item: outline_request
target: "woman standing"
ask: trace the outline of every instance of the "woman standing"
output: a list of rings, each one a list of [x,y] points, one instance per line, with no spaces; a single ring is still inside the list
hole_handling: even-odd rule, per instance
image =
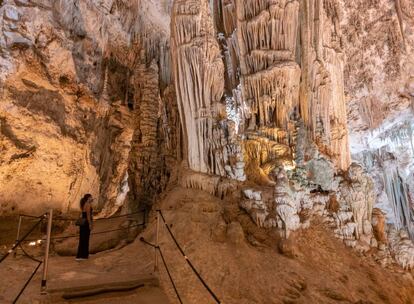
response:
[[[80,207],[82,211],[82,215],[77,224],[80,228],[80,232],[78,250],[76,260],[83,260],[88,259],[89,253],[89,245],[90,233],[93,229],[92,206],[93,199],[91,194],[85,194],[80,201]]]

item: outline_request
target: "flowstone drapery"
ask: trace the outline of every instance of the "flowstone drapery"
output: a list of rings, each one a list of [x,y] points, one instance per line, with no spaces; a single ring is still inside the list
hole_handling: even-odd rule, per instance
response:
[[[257,1],[235,0],[213,0],[212,4],[216,26],[220,32],[219,40],[227,73],[225,73],[225,93],[239,110],[240,117],[239,126],[240,133],[245,135],[243,142],[245,150],[246,173],[249,178],[263,184],[271,184],[268,177],[269,173],[281,164],[286,168],[294,167],[295,163],[297,123],[301,120],[306,129],[306,136],[316,143],[318,150],[339,169],[346,170],[350,163],[344,91],[343,66],[343,55],[341,51],[341,29],[339,23],[339,7],[335,1],[284,1],[263,0]]]
[[[227,176],[225,166],[230,164],[231,158],[241,153],[237,143],[231,140],[230,127],[226,117],[225,106],[222,101],[224,86],[223,78],[224,72],[224,67],[208,3],[204,0],[194,0],[180,1],[176,0],[173,5],[171,29],[172,41],[172,51],[174,78],[182,128],[185,139],[185,155],[190,169],[199,172]],[[244,178],[242,174],[233,172],[235,177]],[[239,159],[232,163],[238,162],[243,161]],[[240,162],[238,169],[242,169]]]
[[[339,169],[346,170],[350,163],[347,121],[347,112],[344,91],[344,61],[341,42],[342,33],[340,25],[340,4],[333,0],[324,1],[320,0],[301,0],[301,8],[300,15],[302,20],[300,29],[301,35],[301,54],[300,58],[302,73],[302,79],[300,87],[300,103],[301,115],[313,139],[321,150],[331,158]]]
[[[52,207],[66,211],[76,208],[83,193],[90,192],[98,199],[102,217],[111,215],[123,208],[149,208],[171,179],[180,186],[206,191],[222,199],[234,193],[240,208],[246,212],[261,231],[281,232],[282,239],[292,237],[299,228],[307,228],[316,216],[331,227],[334,235],[356,250],[368,252],[373,247],[386,262],[393,256],[404,268],[412,267],[412,250],[410,239],[414,239],[414,128],[412,111],[414,88],[412,49],[414,17],[408,0],[400,0],[391,5],[386,1],[302,0],[46,0],[40,1],[0,0],[0,167],[0,212],[14,213],[21,207],[22,211]],[[373,182],[361,167],[351,163],[349,147],[359,151],[352,157],[368,168]],[[349,143],[348,126],[361,136]]]

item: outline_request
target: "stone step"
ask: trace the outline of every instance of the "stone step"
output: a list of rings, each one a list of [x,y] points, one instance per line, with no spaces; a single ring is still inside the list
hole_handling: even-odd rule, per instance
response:
[[[48,294],[60,294],[65,299],[88,297],[104,293],[129,291],[143,287],[159,287],[159,279],[151,275],[143,275],[143,276],[131,278],[132,277],[124,278],[116,278],[100,280],[87,281],[83,280],[79,281],[62,281],[61,283],[55,282],[54,286],[48,289]]]

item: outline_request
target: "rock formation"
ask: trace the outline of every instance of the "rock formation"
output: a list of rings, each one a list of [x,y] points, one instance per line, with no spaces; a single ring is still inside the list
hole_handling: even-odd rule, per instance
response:
[[[392,258],[405,269],[413,268],[414,210],[414,123],[413,105],[414,97],[414,17],[410,0],[387,1],[301,0],[55,0],[2,0],[0,4],[0,202],[0,213],[39,212],[51,207],[66,212],[76,209],[80,197],[89,191],[96,198],[101,216],[108,216],[123,208],[130,210],[149,209],[165,189],[178,183],[185,187],[206,191],[222,199],[232,197],[253,226],[265,233],[279,232],[285,239],[301,228],[306,229],[318,217],[347,245],[364,252],[375,249],[382,264],[389,264]],[[233,223],[234,234],[241,236],[241,224]]]
[[[173,102],[167,102],[171,89],[167,89],[171,82],[168,50],[169,27],[160,16],[167,16],[165,11],[150,2],[134,1],[61,1],[3,1],[1,8],[2,36],[0,40],[2,50],[1,57],[2,100],[0,104],[2,151],[1,162],[2,198],[0,203],[4,213],[19,209],[28,211],[53,207],[66,211],[76,208],[81,195],[90,191],[99,201],[99,209],[105,209],[105,214],[112,214],[122,205],[119,197],[125,197],[125,179],[129,179],[130,199],[138,203],[137,192],[149,199],[166,184],[168,173],[178,152],[177,114]],[[154,172],[139,178],[134,170],[149,166]],[[147,151],[135,152],[143,130]],[[155,160],[148,157],[151,152],[159,157]],[[164,130],[170,132],[161,140],[161,134]],[[141,163],[133,169],[131,163]],[[165,103],[161,103],[160,96],[164,97]],[[157,67],[150,64],[155,60]],[[155,108],[153,102],[160,103]],[[148,92],[156,97],[147,96]]]
[[[346,203],[342,206],[352,212],[352,216],[356,224],[355,235],[358,240],[362,234],[370,235],[372,231],[371,225],[373,205],[374,202],[373,183],[370,177],[365,173],[360,165],[352,164],[347,173],[347,179],[340,184],[340,198]]]
[[[223,79],[224,67],[208,3],[202,0],[192,1],[175,1],[172,10],[172,20],[171,27],[174,80],[176,89],[182,128],[184,134],[185,156],[188,162],[189,168],[199,172],[226,176],[225,166],[229,165],[230,157],[237,154],[237,144],[231,143],[231,136],[224,105],[222,101],[224,85]]]
[[[277,174],[277,180],[274,193],[275,199],[275,208],[277,216],[278,226],[284,230],[284,235],[287,239],[289,236],[289,232],[297,230],[300,226],[300,219],[298,215],[298,211],[297,202],[293,199],[290,188],[288,179],[282,167]]]
[[[321,150],[328,155],[336,164],[339,169],[346,170],[350,163],[347,124],[347,111],[344,93],[344,62],[342,38],[342,30],[340,26],[340,1],[327,1],[315,0],[313,1],[302,1],[301,12],[302,23],[300,28],[301,36],[301,57],[302,79],[300,93],[300,100],[301,114],[305,124],[311,132],[313,138]]]
[[[267,205],[263,202],[260,190],[257,192],[247,188],[244,192],[245,199],[240,203],[240,207],[247,211],[257,226],[261,227],[265,227],[265,223],[269,214],[269,209]]]

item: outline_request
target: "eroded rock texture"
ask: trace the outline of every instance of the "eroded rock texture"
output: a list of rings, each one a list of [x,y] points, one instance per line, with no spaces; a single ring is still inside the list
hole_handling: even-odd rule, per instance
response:
[[[405,269],[413,268],[414,208],[414,154],[413,135],[414,67],[413,58],[414,32],[413,5],[410,0],[345,1],[341,0],[132,0],[45,0],[39,1],[5,0],[0,3],[0,77],[1,81],[0,122],[0,212],[31,211],[52,207],[66,212],[77,207],[80,196],[89,191],[96,197],[103,216],[112,214],[121,208],[149,208],[171,180],[177,180],[183,186],[206,191],[221,198],[241,192],[238,205],[261,230],[278,232],[285,238],[310,225],[313,218],[320,218],[331,227],[334,235],[356,250],[367,252],[374,247],[379,263],[386,265],[394,258]],[[241,232],[240,225],[235,223],[237,235]]]
[[[342,39],[342,29],[340,25],[340,1],[330,0],[326,1],[315,0],[313,1],[301,1],[301,65],[302,69],[301,96],[301,113],[305,124],[311,132],[313,138],[322,151],[330,157],[340,169],[346,170],[350,163],[347,124],[347,111],[344,93],[344,59]]]
[[[1,130],[1,204],[3,213],[13,210],[38,211],[50,206],[65,211],[76,208],[80,197],[89,191],[98,199],[98,209],[104,209],[106,215],[114,212],[123,204],[129,189],[131,205],[134,209],[144,198],[147,202],[166,185],[171,167],[178,156],[177,141],[179,137],[177,111],[175,104],[174,90],[169,88],[171,80],[170,58],[168,50],[169,25],[162,16],[167,16],[167,8],[150,1],[3,1],[1,8],[1,60],[2,98],[0,104]]]
[[[172,10],[172,51],[174,78],[177,95],[177,99],[185,141],[185,154],[189,168],[199,172],[226,176],[225,166],[229,164],[230,158],[240,153],[240,149],[231,137],[234,136],[226,116],[225,107],[222,101],[224,86],[223,76],[225,71],[214,27],[208,2],[201,0],[193,1],[175,1]]]
[[[174,112],[167,112],[165,107],[162,102],[159,90],[159,71],[156,62],[152,61],[148,66],[145,63],[138,66],[135,72],[133,82],[133,86],[135,90],[134,103],[136,113],[135,122],[135,132],[131,149],[129,173],[133,190],[131,196],[134,201],[147,206],[151,205],[153,197],[164,190],[168,181],[170,175],[171,165],[168,161],[175,156],[170,154],[174,151],[171,145],[174,138],[169,138],[168,118]],[[169,109],[173,111],[177,109]]]
[[[385,215],[387,224],[396,228],[394,235],[409,233],[413,239],[413,223],[414,217],[412,184],[413,166],[412,131],[413,121],[412,110],[413,92],[412,87],[413,67],[413,35],[414,21],[412,13],[412,1],[401,0],[397,1],[382,1],[368,2],[358,1],[343,6],[341,22],[345,46],[344,51],[348,60],[345,67],[346,91],[349,101],[348,119],[351,137],[351,150],[353,158],[363,163],[374,180],[376,196],[375,204]]]
[[[225,1],[215,0],[213,6],[217,27],[221,32],[219,36],[226,68],[226,93],[240,111],[235,110],[239,128],[245,135],[244,146],[245,150],[246,172],[249,177],[263,184],[271,183],[268,178],[269,173],[280,165],[292,167],[297,154],[296,137],[300,121],[304,124],[308,138],[316,143],[319,151],[333,162],[337,168],[346,170],[350,163],[343,73],[344,59],[341,42],[342,33],[340,25],[340,7],[336,1],[234,1]]]

